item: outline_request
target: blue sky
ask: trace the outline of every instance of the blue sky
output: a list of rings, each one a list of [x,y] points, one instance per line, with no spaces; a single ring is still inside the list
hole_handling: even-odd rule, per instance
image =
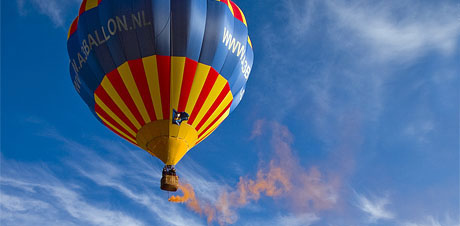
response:
[[[460,226],[459,190],[459,144],[460,6],[458,1],[383,1],[289,0],[243,1],[236,1],[246,15],[255,52],[255,60],[244,99],[239,106],[211,136],[188,153],[177,167],[182,179],[193,186],[199,204],[216,212],[210,225],[285,225],[340,226],[345,225]],[[1,2],[1,138],[0,219],[2,225],[207,225],[206,213],[198,214],[185,204],[168,202],[168,194],[159,189],[161,162],[113,134],[95,119],[73,88],[69,75],[66,45],[67,28],[78,11],[80,0],[16,0]],[[236,185],[258,181],[258,175],[273,183],[276,191],[263,190],[259,197],[247,196],[244,204],[233,201],[231,197],[242,197]],[[270,176],[279,169],[287,176],[284,184]]]

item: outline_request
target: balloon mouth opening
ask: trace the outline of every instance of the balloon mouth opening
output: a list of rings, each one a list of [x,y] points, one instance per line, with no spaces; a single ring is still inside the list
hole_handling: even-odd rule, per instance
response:
[[[170,122],[172,120],[157,120],[146,124],[139,130],[136,136],[137,145],[162,161],[165,165],[176,165],[188,151],[195,145],[198,138],[198,132],[190,125],[186,123],[182,123],[179,125]]]
[[[174,166],[168,165],[166,165],[163,169],[160,188],[163,190],[173,192],[177,191],[179,186],[179,178],[176,174],[176,170],[175,170]]]

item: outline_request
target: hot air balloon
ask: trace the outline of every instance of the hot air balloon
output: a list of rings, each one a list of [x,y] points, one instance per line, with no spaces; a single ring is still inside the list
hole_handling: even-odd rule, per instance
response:
[[[69,65],[71,78],[75,89],[98,120],[116,134],[160,159],[165,165],[160,186],[163,190],[176,191],[178,187],[178,178],[174,167],[189,150],[209,136],[238,105],[243,97],[253,62],[253,51],[244,14],[236,4],[228,0],[83,0],[77,17],[70,26],[67,44],[70,61]]]

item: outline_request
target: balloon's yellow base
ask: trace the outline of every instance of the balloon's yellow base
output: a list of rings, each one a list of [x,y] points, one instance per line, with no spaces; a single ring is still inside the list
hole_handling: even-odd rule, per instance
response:
[[[191,126],[184,122],[180,125],[172,124],[170,120],[157,120],[149,123],[143,126],[138,132],[136,136],[137,144],[144,149],[167,165],[176,165],[188,151],[195,145],[198,138],[198,132]]]

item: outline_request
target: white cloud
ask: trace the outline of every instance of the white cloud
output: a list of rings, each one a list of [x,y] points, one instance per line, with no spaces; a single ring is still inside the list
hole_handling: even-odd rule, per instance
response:
[[[314,214],[310,213],[304,213],[306,214],[294,215],[282,215],[277,218],[274,225],[280,225],[299,226],[308,226],[319,220],[320,218]]]
[[[386,207],[390,202],[388,198],[386,197],[376,197],[372,198],[372,200],[364,196],[365,195],[356,194],[357,199],[357,203],[356,205],[360,210],[364,212],[368,215],[369,221],[374,222],[378,221],[379,220],[387,220],[394,219],[395,217],[393,213],[386,209]]]
[[[96,138],[97,143],[110,154],[110,157],[98,155],[97,151],[78,143],[55,134],[52,136],[66,143],[65,148],[74,153],[78,153],[78,161],[69,160],[68,165],[75,169],[80,175],[90,180],[99,186],[106,187],[113,189],[137,204],[146,208],[166,225],[182,226],[187,225],[202,225],[201,221],[188,212],[183,212],[182,206],[168,202],[166,195],[167,194],[159,189],[159,184],[162,166],[158,160],[154,160],[149,154],[139,149],[132,149],[119,142],[108,141],[100,138]],[[187,168],[183,171],[189,171]]]
[[[0,192],[1,201],[0,204],[2,207],[6,209],[6,211],[11,212],[27,211],[37,209],[46,209],[51,207],[48,203],[38,200],[31,199],[26,197],[22,197],[22,198],[6,194],[2,192]]]
[[[384,110],[391,108],[401,91],[393,89],[401,71],[401,65],[410,65],[421,57],[429,55],[451,57],[458,48],[458,41],[460,37],[460,24],[456,15],[457,5],[444,2],[394,1],[372,2],[355,0],[351,1],[330,0],[326,1],[308,0],[286,0],[279,3],[279,17],[287,22],[280,25],[278,21],[266,24],[260,32],[263,36],[261,40],[265,54],[258,57],[267,63],[257,69],[259,74],[266,74],[258,79],[259,85],[265,88],[251,95],[258,95],[253,99],[265,108],[264,112],[270,112],[271,117],[284,119],[292,117],[293,113],[308,116],[298,122],[316,126],[316,135],[326,143],[337,143],[336,139],[340,139],[341,133],[351,120],[355,122],[356,134],[362,128],[368,127],[369,123],[379,123]],[[421,136],[422,141],[429,136],[429,127],[425,127],[426,134]],[[365,139],[374,133],[370,133],[356,138]],[[451,78],[455,78],[456,70],[452,69]],[[266,96],[266,90],[270,90],[272,95]],[[423,77],[432,77],[431,73]],[[414,129],[408,128],[408,134]],[[439,98],[442,102],[447,98]],[[450,65],[446,68],[456,68]],[[444,77],[438,80],[445,81]]]
[[[431,140],[430,139],[429,135],[435,130],[435,124],[434,122],[430,120],[425,120],[427,121],[421,121],[417,122],[409,123],[403,131],[404,135],[414,138],[417,141],[421,143],[425,143]]]
[[[239,223],[239,224],[247,226],[278,226],[282,225],[291,226],[309,226],[314,224],[320,220],[320,219],[316,214],[312,213],[301,213],[299,214],[286,214],[288,215],[279,214],[261,219],[253,219],[245,222]]]
[[[270,55],[280,55],[284,57],[290,54],[285,51],[279,51],[279,47],[286,43],[288,47],[300,48],[311,41],[318,42],[321,48],[329,48],[333,47],[335,52],[339,51],[349,53],[349,57],[353,57],[355,62],[364,66],[388,62],[405,64],[427,54],[435,52],[445,56],[450,56],[458,50],[458,40],[460,36],[460,25],[458,13],[458,5],[446,2],[423,2],[410,0],[374,2],[356,0],[352,1],[332,0],[323,1],[311,0],[285,0],[280,4],[281,12],[279,18],[286,18],[286,23],[281,30],[276,30],[277,25],[271,25],[264,29],[264,36],[269,44],[264,48],[269,50],[274,49]],[[310,37],[320,34],[324,37],[320,40],[311,40]],[[289,57],[289,64],[298,65],[291,60],[295,57]],[[279,36],[280,32],[290,34],[287,36]],[[274,34],[270,34],[267,31],[274,30]],[[295,49],[294,53],[298,55],[297,51],[302,49]],[[297,58],[304,60],[304,56]]]
[[[51,191],[54,196],[57,197],[60,203],[71,216],[77,219],[91,223],[93,225],[105,225],[109,226],[114,225],[145,225],[139,221],[120,212],[116,211],[109,210],[104,208],[100,208],[90,204],[86,201],[80,200],[82,199],[78,193],[65,187],[54,187]]]
[[[288,27],[290,31],[290,36],[298,40],[303,38],[307,35],[311,25],[315,22],[314,19],[318,14],[315,13],[319,4],[318,0],[312,0],[300,2],[292,0],[285,0],[282,5],[285,11],[284,13],[288,15]]]
[[[206,169],[189,158],[186,155],[179,169],[181,173],[182,177],[184,181],[192,185],[196,194],[198,194],[200,198],[205,200],[211,203],[217,202],[219,195],[226,187],[227,182],[223,178],[217,179],[213,178]]]
[[[432,216],[428,216],[418,220],[414,221],[409,221],[401,224],[401,226],[460,226],[460,219],[454,220],[448,215],[446,215],[443,220],[437,219]]]
[[[388,60],[401,60],[405,62],[416,58],[426,53],[431,50],[433,50],[445,55],[449,55],[455,52],[458,38],[460,35],[460,24],[457,20],[455,6],[441,3],[433,4],[421,5],[417,2],[409,1],[403,1],[404,4],[395,4],[395,2],[365,3],[353,3],[338,1],[327,1],[328,8],[335,16],[338,29],[334,32],[348,32],[349,36],[340,38],[355,39],[355,47],[362,45],[368,49],[367,56],[367,60],[372,59],[387,61]],[[340,42],[345,42],[345,40],[336,40]]]
[[[0,181],[2,189],[0,203],[2,213],[0,217],[1,221],[7,225],[77,225],[81,224],[92,225],[115,225],[119,224],[133,226],[144,225],[144,223],[122,212],[108,208],[103,208],[85,199],[79,192],[78,187],[63,184],[41,166],[14,164],[3,159],[2,164],[8,172],[2,172],[2,177]],[[22,172],[21,169],[29,169]]]
[[[183,226],[195,226],[202,225],[204,220],[186,210],[184,206],[168,202],[167,194],[159,189],[159,184],[162,165],[147,153],[139,149],[131,149],[120,142],[116,142],[95,138],[96,142],[101,148],[94,149],[81,143],[63,137],[56,130],[50,129],[40,135],[57,140],[63,144],[63,150],[69,152],[70,158],[63,159],[60,171],[66,171],[66,177],[59,176],[55,170],[49,170],[45,164],[18,163],[2,158],[2,167],[2,177],[0,181],[2,188],[0,205],[2,212],[0,219],[7,225],[29,225],[36,221],[41,225],[150,225],[152,221],[162,225]],[[126,205],[113,207],[111,202],[100,202],[84,195],[100,193],[105,194],[115,192],[130,201]],[[132,206],[138,208],[144,208],[151,213],[139,219],[132,217]],[[206,180],[195,175],[193,183],[199,183]],[[208,176],[208,185],[216,184]],[[193,175],[193,169],[183,169]]]
[[[68,11],[74,10],[72,16],[76,16],[78,12],[78,4],[82,2],[78,0],[67,1],[49,0],[16,0],[19,12],[23,16],[28,14],[31,11],[37,11],[41,14],[46,15],[52,21],[55,26],[60,27],[64,26],[66,22]]]

